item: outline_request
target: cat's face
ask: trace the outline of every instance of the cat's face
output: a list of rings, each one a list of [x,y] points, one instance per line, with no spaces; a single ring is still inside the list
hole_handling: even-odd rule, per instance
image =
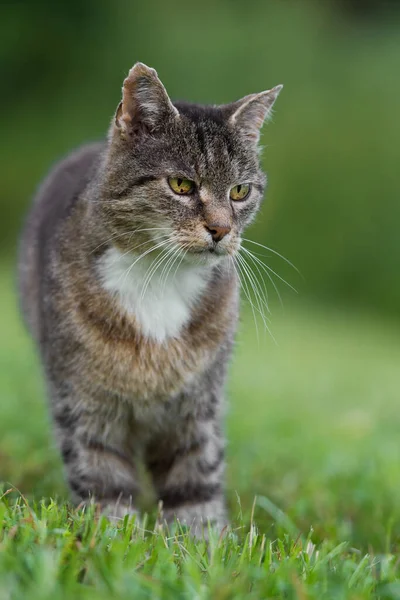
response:
[[[224,256],[235,254],[239,248],[241,232],[255,216],[263,195],[266,179],[260,168],[257,147],[260,129],[281,88],[248,97],[234,104],[215,107],[205,107],[181,103],[172,104],[154,70],[137,63],[124,83],[123,96],[111,131],[103,202],[100,206],[109,231],[119,248],[139,253],[157,251],[178,251],[185,261],[214,263]]]

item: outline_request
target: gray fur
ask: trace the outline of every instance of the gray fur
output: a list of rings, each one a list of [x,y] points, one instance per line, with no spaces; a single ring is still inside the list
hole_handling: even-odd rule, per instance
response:
[[[142,456],[153,480],[158,498],[163,501],[165,518],[170,521],[175,516],[193,526],[196,533],[208,519],[222,526],[226,518],[223,494],[224,440],[222,433],[223,391],[238,314],[238,283],[228,257],[237,253],[243,228],[253,219],[261,202],[266,180],[260,168],[255,131],[259,129],[278,92],[273,90],[223,107],[209,107],[180,103],[172,104],[154,70],[137,63],[124,83],[123,96],[106,143],[88,146],[71,155],[54,168],[39,191],[22,236],[19,269],[21,303],[25,318],[39,349],[45,373],[55,429],[74,501],[81,502],[93,496],[112,517],[135,511],[135,500],[138,493],[137,462]],[[151,249],[152,234],[141,230],[168,225],[176,245],[193,244],[184,258],[185,264],[205,264],[209,274],[206,290],[193,308],[190,319],[178,336],[161,343],[145,337],[133,316],[126,313],[103,285],[98,271],[106,252],[113,246],[136,257],[134,248]],[[197,187],[191,197],[178,198],[167,185],[167,178],[179,175],[194,181]],[[250,197],[242,202],[229,201],[229,188],[244,181],[252,184]],[[219,243],[203,232],[209,225],[229,225],[230,233]]]

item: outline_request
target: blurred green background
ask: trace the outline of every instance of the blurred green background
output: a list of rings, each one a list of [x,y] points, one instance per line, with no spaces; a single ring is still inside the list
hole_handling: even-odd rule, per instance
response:
[[[270,175],[269,189],[261,217],[251,235],[280,251],[299,267],[307,283],[300,284],[302,296],[334,303],[348,303],[398,315],[400,301],[399,257],[400,253],[400,109],[400,32],[397,2],[341,2],[210,0],[189,3],[182,0],[134,2],[130,1],[72,0],[55,2],[40,1],[4,3],[1,10],[0,63],[2,78],[0,101],[0,126],[3,155],[0,194],[2,212],[0,241],[2,254],[12,253],[22,216],[39,181],[55,160],[85,141],[103,137],[119,100],[122,82],[132,64],[138,59],[156,68],[172,98],[221,104],[284,82],[285,88],[277,104],[273,123],[264,129],[264,164]],[[285,277],[286,267],[280,263],[280,271]]]
[[[51,445],[39,369],[17,313],[13,289],[16,242],[23,217],[39,182],[54,161],[85,141],[102,138],[118,103],[123,79],[137,59],[155,67],[172,98],[220,104],[283,82],[284,89],[277,103],[274,119],[263,131],[264,165],[269,174],[269,189],[261,214],[248,236],[281,252],[299,268],[304,280],[279,257],[270,256],[270,265],[301,292],[283,294],[286,310],[271,317],[278,348],[270,340],[257,342],[249,311],[244,310],[230,386],[232,409],[227,421],[230,446],[228,481],[230,509],[237,513],[236,490],[242,498],[242,510],[248,515],[255,493],[270,497],[305,531],[311,524],[320,535],[385,549],[400,540],[400,465],[399,456],[400,258],[400,9],[398,2],[269,0],[135,1],[67,0],[57,1],[3,2],[0,15],[1,131],[0,310],[0,479],[19,486],[24,493],[65,495],[59,461]]]

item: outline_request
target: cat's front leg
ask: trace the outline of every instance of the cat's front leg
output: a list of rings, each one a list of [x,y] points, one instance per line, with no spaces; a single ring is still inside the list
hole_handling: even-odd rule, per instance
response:
[[[102,511],[112,520],[123,518],[127,514],[136,514],[135,503],[138,492],[138,486],[136,472],[128,442],[129,436],[129,417],[124,406],[117,400],[105,399],[81,398],[77,401],[75,396],[70,394],[66,397],[59,394],[53,400],[53,417],[56,427],[56,435],[64,463],[68,482],[74,502],[78,504],[93,501],[100,504]]]
[[[209,524],[220,532],[227,523],[224,493],[224,442],[218,421],[214,418],[202,420],[191,418],[177,423],[172,434],[166,435],[164,439],[153,444],[149,450],[147,464],[152,474],[156,488],[158,499],[162,501],[164,519],[170,523],[176,518],[180,523],[189,527],[192,534],[197,537],[207,536]]]

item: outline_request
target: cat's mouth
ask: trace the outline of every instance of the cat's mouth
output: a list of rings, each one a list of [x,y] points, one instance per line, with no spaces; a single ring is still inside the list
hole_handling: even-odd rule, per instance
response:
[[[235,256],[240,248],[240,238],[235,237],[218,241],[199,239],[182,238],[177,241],[184,261],[186,260],[204,263],[215,263],[222,259]]]

